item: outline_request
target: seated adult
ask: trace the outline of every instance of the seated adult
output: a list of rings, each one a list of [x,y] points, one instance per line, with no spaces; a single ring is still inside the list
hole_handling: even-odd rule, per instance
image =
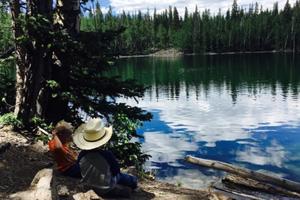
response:
[[[72,138],[73,128],[71,124],[64,121],[59,121],[55,127],[52,132],[52,138],[48,143],[49,149],[52,153],[56,162],[57,168],[57,170],[63,174],[64,175],[74,177],[76,178],[80,178],[81,176],[79,165],[77,161],[77,153],[70,148],[70,143],[72,142]]]
[[[118,163],[115,157],[111,152],[107,150],[103,150],[100,148],[110,140],[113,133],[112,126],[108,127],[105,127],[104,122],[99,118],[91,118],[88,122],[83,124],[77,128],[73,136],[73,140],[77,147],[82,150],[79,155],[78,160],[80,167],[82,178],[82,182],[87,186],[95,190],[99,194],[117,193],[120,185],[125,186],[131,189],[137,188],[137,177],[126,174],[120,172],[120,168]]]

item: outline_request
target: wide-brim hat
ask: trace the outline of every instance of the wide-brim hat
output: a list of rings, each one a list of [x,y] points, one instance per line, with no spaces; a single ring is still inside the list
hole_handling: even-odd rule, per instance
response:
[[[75,131],[75,132],[73,136],[73,140],[77,147],[83,150],[89,150],[97,148],[107,143],[110,139],[112,135],[112,126],[108,127],[105,127],[103,121],[99,118],[92,118],[87,122],[79,126]]]

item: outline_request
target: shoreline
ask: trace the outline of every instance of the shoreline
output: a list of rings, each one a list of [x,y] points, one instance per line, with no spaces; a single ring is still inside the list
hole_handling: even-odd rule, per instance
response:
[[[59,195],[59,188],[65,188],[66,194],[62,198],[66,200],[73,200],[74,195],[87,192],[89,189],[85,188],[81,185],[80,180],[60,175],[56,170],[52,157],[48,150],[48,146],[40,141],[36,141],[28,135],[25,138],[22,133],[15,131],[9,126],[0,126],[0,177],[10,177],[0,181],[0,199],[10,199],[9,195],[16,194],[20,194],[24,192],[29,192],[33,188],[32,183],[33,178],[42,170],[53,170],[53,178],[49,189],[52,194]],[[147,200],[152,199],[156,200],[163,199],[198,199],[209,200],[216,196],[222,197],[224,195],[218,192],[213,192],[208,189],[191,189],[172,184],[150,179],[143,177],[139,177],[139,189],[131,194],[130,199],[137,200]],[[46,200],[62,199],[58,196],[51,196],[53,197]],[[100,197],[99,199],[112,199],[110,198]],[[117,198],[121,200],[125,198]]]
[[[51,174],[49,177],[49,188],[43,189],[43,193],[54,194],[48,198],[42,198],[45,200],[53,200],[57,199],[74,200],[74,196],[83,195],[91,191],[90,188],[86,188],[80,183],[80,179],[76,179],[60,175],[56,170],[53,161],[52,155],[49,153],[47,145],[40,141],[35,141],[28,132],[20,132],[15,131],[9,126],[0,127],[0,142],[1,146],[0,157],[0,177],[9,177],[9,179],[4,179],[0,181],[0,199],[10,199],[11,195],[31,194],[33,191],[38,193],[37,185],[33,185],[35,178],[41,171],[50,170]],[[276,199],[281,196],[288,197],[299,197],[300,194],[287,190],[274,188],[272,193],[268,192],[272,186],[246,179],[239,179],[241,177],[231,176],[235,182],[231,182],[231,184],[237,184],[232,188],[228,187],[221,180],[204,189],[191,189],[168,183],[142,177],[139,177],[139,189],[131,193],[130,199],[135,200],[147,200],[151,199],[155,200],[184,199],[196,199],[211,200],[220,199],[224,200],[239,199],[246,197],[254,198],[259,197],[263,199]],[[98,199],[108,200],[112,198],[99,197]],[[230,180],[229,175],[224,178]],[[64,188],[62,193],[60,188]]]
[[[221,53],[215,52],[195,53],[184,53],[178,50],[175,51],[175,53],[168,53],[169,49],[165,49],[167,50],[161,50],[154,53],[148,54],[142,54],[126,55],[122,55],[118,56],[118,59],[135,58],[144,58],[148,57],[157,58],[176,58],[186,56],[198,56],[196,55],[203,56],[207,56],[226,55],[234,55],[253,54],[292,54],[293,52],[292,50],[278,51],[279,50],[260,51],[249,51],[229,52],[219,52]],[[300,52],[296,52],[295,54],[298,55]],[[174,50],[172,49],[171,49],[172,51]]]

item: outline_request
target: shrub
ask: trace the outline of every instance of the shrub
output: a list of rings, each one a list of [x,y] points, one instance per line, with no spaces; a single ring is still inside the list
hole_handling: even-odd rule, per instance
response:
[[[18,119],[17,118],[13,113],[7,113],[3,115],[0,118],[0,124],[5,125],[10,125],[14,127],[12,128],[19,129],[23,128],[23,126],[22,122]]]
[[[137,135],[136,129],[143,124],[138,120],[132,120],[128,118],[126,114],[118,114],[114,117],[113,126],[114,133],[110,141],[105,147],[113,151],[113,152],[120,161],[121,166],[124,167],[135,166],[138,171],[142,173],[143,169],[142,166],[145,162],[151,156],[142,152],[141,146],[140,142],[134,141],[134,138],[142,137]]]

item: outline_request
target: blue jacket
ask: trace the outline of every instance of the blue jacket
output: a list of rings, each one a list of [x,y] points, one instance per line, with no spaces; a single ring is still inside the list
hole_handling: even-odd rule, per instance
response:
[[[110,166],[110,170],[113,176],[115,176],[119,174],[120,172],[120,167],[118,162],[116,158],[112,152],[107,150],[102,150],[97,149],[93,150],[85,150],[81,151],[78,157],[78,162],[80,162],[80,159],[84,156],[90,152],[95,152],[99,153],[99,156],[102,156],[107,161]]]

